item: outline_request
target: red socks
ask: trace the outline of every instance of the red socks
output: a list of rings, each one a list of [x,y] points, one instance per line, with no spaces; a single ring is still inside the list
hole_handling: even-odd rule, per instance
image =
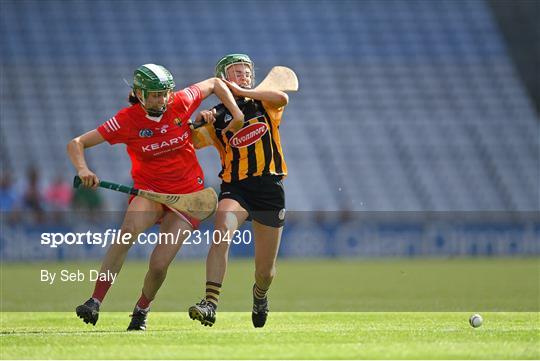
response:
[[[111,281],[105,281],[97,280],[95,284],[95,288],[93,294],[92,293],[92,297],[100,301],[98,302],[102,302],[111,285]]]
[[[137,307],[140,309],[148,309],[152,300],[148,299],[141,291],[141,295],[137,303]]]
[[[97,280],[95,284],[95,288],[91,298],[97,299],[101,303],[103,300],[111,285],[111,281],[105,281]],[[141,291],[141,296],[137,302],[137,306],[140,309],[148,309],[152,300],[148,299]]]

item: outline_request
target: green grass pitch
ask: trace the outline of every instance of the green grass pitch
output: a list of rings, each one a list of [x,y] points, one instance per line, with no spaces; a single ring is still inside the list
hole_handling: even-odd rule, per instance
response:
[[[128,313],[115,312],[103,313],[96,327],[84,325],[70,313],[8,313],[2,315],[1,359],[49,359],[244,359],[355,359],[359,358],[380,359],[422,358],[467,359],[536,359],[540,358],[538,316],[532,313],[484,313],[484,326],[473,330],[467,323],[467,313],[272,313],[267,327],[255,330],[251,325],[249,313],[231,312],[221,313],[215,326],[208,329],[188,319],[186,313],[158,312],[151,315],[149,329],[146,333],[128,333],[124,331],[129,321]]]
[[[280,260],[276,279],[270,295],[271,311],[266,328],[253,329],[250,318],[250,288],[252,281],[253,265],[251,260],[232,260],[224,287],[216,325],[208,329],[189,319],[186,308],[203,295],[204,262],[178,260],[171,268],[167,280],[152,307],[146,333],[128,333],[129,314],[138,295],[146,268],[146,263],[128,261],[102,307],[99,322],[95,327],[85,324],[74,315],[73,308],[91,294],[92,282],[62,283],[44,286],[39,280],[39,269],[86,269],[98,267],[100,262],[35,264],[3,263],[1,275],[0,359],[360,359],[540,359],[539,260],[535,258],[517,259],[412,260],[320,260],[302,261]],[[482,327],[474,329],[468,325],[468,316],[479,311],[485,319]]]

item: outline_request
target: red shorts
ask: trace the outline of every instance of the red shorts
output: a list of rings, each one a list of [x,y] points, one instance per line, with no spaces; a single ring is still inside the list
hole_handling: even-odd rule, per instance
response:
[[[174,213],[182,219],[192,226],[193,229],[198,229],[200,225],[200,221],[186,214],[175,209],[171,208],[166,205],[162,204],[160,204],[166,213],[167,212],[172,212]],[[135,195],[130,195],[128,202],[129,205],[131,202],[135,197]],[[160,224],[162,218],[160,218],[156,223],[156,224]]]

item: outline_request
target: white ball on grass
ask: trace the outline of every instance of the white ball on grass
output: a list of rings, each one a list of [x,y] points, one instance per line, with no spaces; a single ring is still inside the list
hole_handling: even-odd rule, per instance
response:
[[[469,323],[472,327],[477,328],[481,326],[483,322],[483,319],[481,315],[479,314],[472,314],[469,319]]]

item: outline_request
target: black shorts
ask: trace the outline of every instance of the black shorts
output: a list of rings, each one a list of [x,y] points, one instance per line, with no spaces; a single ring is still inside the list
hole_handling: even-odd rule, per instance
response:
[[[248,220],[255,220],[262,224],[273,227],[279,227],[283,226],[285,218],[285,197],[283,184],[280,176],[259,176],[248,178],[240,181],[228,183],[222,181],[219,200],[226,199],[234,199],[244,208],[248,211],[249,215]]]

